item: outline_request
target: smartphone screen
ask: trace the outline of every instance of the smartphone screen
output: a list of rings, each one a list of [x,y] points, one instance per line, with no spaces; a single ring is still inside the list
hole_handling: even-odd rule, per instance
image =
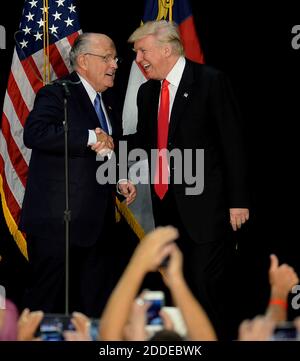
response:
[[[163,323],[159,313],[161,309],[164,305],[165,304],[164,293],[161,291],[147,291],[144,296],[144,301],[147,302],[152,303],[147,311],[147,324],[150,325],[162,325]]]
[[[90,336],[93,341],[95,341],[99,340],[99,319],[91,319],[90,330]]]
[[[297,340],[298,338],[298,332],[296,328],[292,322],[286,322],[286,323],[279,325],[276,327],[271,338],[271,340],[278,341],[282,341],[287,340],[285,341],[292,340]]]
[[[52,324],[48,323],[50,324],[42,324],[40,327],[40,332],[39,337],[44,341],[64,341],[63,332],[59,325]]]
[[[64,339],[63,332],[66,330],[74,330],[74,326],[72,324],[70,320],[70,317],[63,315],[45,315],[42,321],[41,321],[39,329],[37,335],[39,337],[44,341],[63,341]]]

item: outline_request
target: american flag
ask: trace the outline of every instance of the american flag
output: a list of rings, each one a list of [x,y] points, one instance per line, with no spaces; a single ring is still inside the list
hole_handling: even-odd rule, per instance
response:
[[[76,4],[76,0],[25,0],[25,2],[19,29],[15,34],[16,43],[4,102],[0,135],[0,188],[3,212],[8,227],[23,255],[27,258],[27,251],[25,237],[18,229],[18,224],[24,193],[31,151],[23,145],[23,127],[27,117],[32,108],[37,91],[45,84],[59,77],[67,75],[70,71],[68,59],[68,53],[74,41],[81,32]]]

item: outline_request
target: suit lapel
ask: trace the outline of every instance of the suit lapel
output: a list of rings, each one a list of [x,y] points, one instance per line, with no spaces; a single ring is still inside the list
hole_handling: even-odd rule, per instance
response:
[[[157,148],[157,141],[158,119],[158,108],[160,92],[161,85],[160,81],[152,80],[148,81],[149,86],[146,93],[145,92],[146,104],[148,106],[144,106],[144,109],[142,109],[142,115],[141,119],[149,119],[149,123],[147,129],[150,134],[148,134],[151,140],[150,142],[153,149]]]
[[[111,95],[110,97],[109,95],[109,91],[111,91],[109,89],[102,93],[102,98],[105,108],[107,115],[109,119],[112,130],[112,135],[116,135],[115,134],[118,128],[119,124],[117,123],[118,119],[116,119],[116,113],[113,108],[112,104],[113,104]]]
[[[94,129],[99,126],[99,120],[96,113],[93,105],[82,83],[80,81],[80,84],[76,85],[73,86],[73,92],[76,92],[77,94],[75,98],[79,106],[79,109],[86,109],[86,111],[84,115],[84,119],[82,119],[86,124],[88,129]],[[76,72],[74,72],[70,74],[70,79],[75,82],[80,80]]]
[[[183,116],[186,107],[188,103],[189,99],[192,95],[192,85],[194,81],[194,77],[192,65],[187,59],[183,75],[182,73],[182,78],[179,85],[174,101],[170,118],[169,133],[168,137],[169,141],[173,139],[177,125],[180,120]]]

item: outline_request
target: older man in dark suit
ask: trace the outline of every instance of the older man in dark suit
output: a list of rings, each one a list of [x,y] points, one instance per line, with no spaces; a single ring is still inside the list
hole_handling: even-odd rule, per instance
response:
[[[222,316],[225,256],[226,244],[230,222],[234,231],[249,219],[246,167],[238,108],[228,81],[224,74],[208,66],[195,63],[185,58],[178,29],[174,24],[163,21],[146,22],[130,36],[129,42],[133,43],[137,62],[144,70],[149,80],[140,87],[137,98],[138,114],[137,132],[133,137],[133,145],[148,149],[158,149],[161,155],[151,165],[154,182],[152,190],[153,211],[156,225],[172,224],[179,229],[180,236],[178,243],[184,254],[185,275],[195,295],[203,305],[217,328]],[[179,150],[183,160],[178,157],[172,162],[168,162],[164,149],[170,151]],[[191,174],[196,174],[194,190],[190,185]],[[178,176],[178,169],[183,169],[182,182]]]
[[[120,122],[114,109],[114,104],[102,93],[113,86],[118,59],[113,41],[104,34],[84,33],[77,38],[70,53],[70,63],[74,70],[65,80],[68,87],[69,187],[69,205],[71,210],[70,237],[70,311],[75,310],[83,312],[90,316],[98,318],[116,281],[114,277],[114,252],[117,246],[113,233],[114,227],[115,198],[114,193],[115,185],[96,182],[96,172],[100,163],[96,161],[96,153],[114,149],[114,140],[120,133]],[[20,228],[27,233],[29,259],[31,267],[31,282],[25,297],[25,305],[31,309],[40,309],[46,312],[64,312],[65,233],[64,228],[65,189],[64,152],[64,86],[58,83],[46,86],[38,92],[33,109],[26,122],[24,130],[24,144],[32,150],[28,178],[21,216]],[[135,196],[135,187],[129,182],[119,185],[120,189],[127,197],[127,201],[131,202]]]

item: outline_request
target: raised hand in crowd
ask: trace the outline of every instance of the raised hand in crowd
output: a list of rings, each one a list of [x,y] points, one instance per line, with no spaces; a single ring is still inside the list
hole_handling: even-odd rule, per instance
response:
[[[74,331],[70,330],[66,331],[64,331],[64,339],[67,341],[91,341],[92,339],[90,335],[90,328],[91,324],[90,320],[87,316],[82,313],[78,312],[73,312],[72,316],[71,321],[75,329]]]
[[[276,255],[272,254],[270,256],[269,281],[271,289],[270,296],[270,301],[266,313],[267,316],[272,319],[276,322],[285,321],[287,318],[288,303],[287,302],[289,293],[294,286],[298,284],[299,280],[298,276],[294,270],[294,268],[285,263],[280,265],[279,266],[279,261]]]
[[[21,314],[18,321],[18,327],[17,340],[20,341],[26,341],[41,340],[40,338],[36,337],[34,337],[38,327],[44,316],[44,313],[41,311],[32,311],[32,312],[27,308],[25,308]]]
[[[129,264],[114,291],[102,315],[100,332],[101,340],[122,340],[127,339],[134,340],[133,336],[140,340],[144,340],[147,335],[145,330],[146,316],[148,305],[143,302],[141,296],[134,302],[136,295],[145,275],[151,271],[156,271],[166,257],[169,256],[169,261],[164,273],[166,283],[170,290],[175,303],[178,307],[182,314],[187,327],[188,335],[190,340],[216,340],[216,334],[205,312],[192,294],[185,281],[182,272],[182,255],[175,243],[173,242],[178,236],[177,230],[170,226],[165,227],[160,227],[148,234],[136,249]],[[170,330],[173,326],[169,318],[166,314],[161,313],[162,318],[165,320],[165,326]]]
[[[299,278],[293,268],[287,264],[283,264],[279,265],[279,261],[276,255],[272,254],[270,256],[269,279],[271,289],[270,292],[270,300],[264,316],[257,316],[252,320],[246,320],[242,322],[239,328],[239,340],[244,341],[263,341],[270,340],[274,330],[277,325],[287,320],[288,301],[288,295],[292,288],[299,282]],[[300,326],[295,319],[296,326]]]
[[[270,340],[274,330],[276,324],[275,321],[266,316],[257,316],[252,320],[244,320],[241,324],[239,328],[239,332],[238,339],[240,341],[266,341]]]
[[[124,330],[129,318],[132,307],[142,282],[146,274],[151,271],[156,271],[164,258],[168,256],[175,245],[173,241],[178,237],[178,232],[174,227],[168,226],[166,227],[159,227],[145,236],[145,237],[137,247],[127,267],[114,290],[106,306],[101,318],[100,339],[105,341],[114,340],[124,340]]]

